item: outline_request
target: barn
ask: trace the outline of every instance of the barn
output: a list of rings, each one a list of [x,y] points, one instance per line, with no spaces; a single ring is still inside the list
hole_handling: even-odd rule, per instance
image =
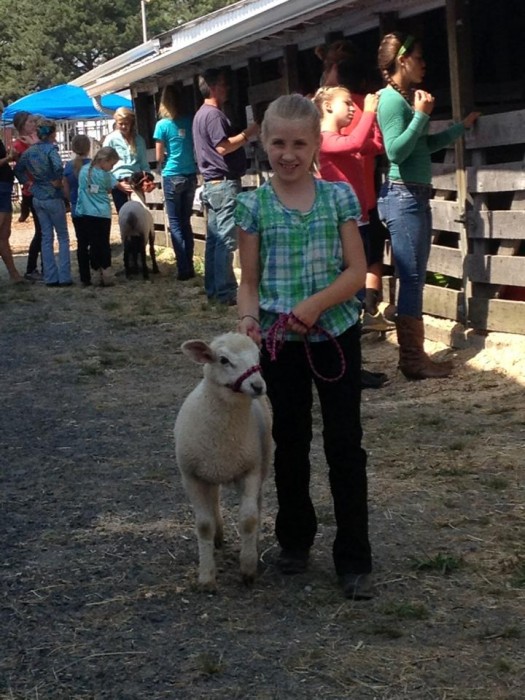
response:
[[[349,38],[359,49],[373,73],[380,36],[398,28],[423,38],[428,68],[425,87],[435,95],[437,105],[432,118],[437,127],[475,108],[483,112],[477,127],[452,149],[435,154],[433,165],[433,241],[424,301],[424,313],[450,323],[427,326],[428,337],[461,347],[472,333],[482,334],[493,331],[525,335],[525,71],[521,41],[525,31],[525,4],[520,0],[501,0],[497,3],[478,0],[243,0],[162,34],[105,63],[73,81],[94,97],[130,88],[140,131],[151,148],[158,101],[163,86],[173,83],[182,87],[188,110],[195,112],[201,101],[195,84],[200,70],[213,66],[228,69],[232,86],[229,110],[233,122],[243,129],[250,112],[258,116],[266,104],[280,94],[291,92],[312,93],[319,83],[322,67],[314,49],[339,38]],[[243,184],[247,187],[256,186],[267,173],[264,155],[257,145],[247,147],[252,167]],[[384,297],[395,299],[395,271],[387,250]],[[164,226],[161,191],[156,195],[158,224]]]

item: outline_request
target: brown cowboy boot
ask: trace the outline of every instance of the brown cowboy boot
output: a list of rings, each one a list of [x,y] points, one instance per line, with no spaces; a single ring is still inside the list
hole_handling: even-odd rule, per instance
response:
[[[424,326],[422,320],[409,316],[397,316],[396,321],[397,337],[399,345],[399,367],[406,378],[417,380],[431,378],[444,378],[449,376],[453,365],[449,362],[436,363],[432,361],[424,351]]]

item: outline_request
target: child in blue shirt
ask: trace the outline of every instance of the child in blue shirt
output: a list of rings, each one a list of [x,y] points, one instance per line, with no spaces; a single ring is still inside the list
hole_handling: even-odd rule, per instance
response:
[[[97,272],[98,280],[101,286],[111,286],[114,282],[111,267],[111,252],[110,243],[111,221],[112,212],[110,194],[114,187],[126,191],[124,186],[119,183],[111,171],[120,158],[113,147],[103,147],[95,155],[92,161],[81,168],[79,174],[78,197],[75,210],[77,220],[76,224],[82,238],[86,243],[89,249],[89,257],[92,269]]]

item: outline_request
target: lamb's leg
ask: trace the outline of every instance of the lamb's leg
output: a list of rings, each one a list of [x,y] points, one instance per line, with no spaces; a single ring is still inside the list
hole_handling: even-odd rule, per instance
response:
[[[185,488],[194,510],[196,523],[196,532],[198,541],[199,559],[199,572],[198,581],[201,588],[212,591],[216,589],[216,573],[214,557],[214,547],[217,531],[217,525],[214,514],[218,511],[219,489],[217,485],[209,484],[186,477],[184,481]]]
[[[123,253],[125,273],[126,278],[129,278],[131,274],[130,263],[130,245],[129,238],[124,239],[124,253]]]
[[[258,557],[258,543],[261,512],[260,511],[262,486],[261,473],[253,472],[247,475],[241,483],[242,487],[239,517],[239,526],[241,538],[240,567],[242,577],[245,584],[250,586],[253,582],[257,573]]]
[[[142,238],[140,252],[141,262],[143,273],[143,279],[148,281],[149,277],[149,271],[147,266],[146,257],[146,244],[144,238]]]
[[[223,545],[224,540],[223,535],[224,526],[223,519],[220,507],[220,487],[218,487],[218,491],[217,498],[214,504],[214,516],[216,528],[215,531],[214,544],[216,549],[221,549]]]
[[[159,274],[159,269],[156,260],[156,256],[154,243],[155,239],[155,234],[153,230],[149,235],[149,251],[152,263],[152,270],[154,274]]]

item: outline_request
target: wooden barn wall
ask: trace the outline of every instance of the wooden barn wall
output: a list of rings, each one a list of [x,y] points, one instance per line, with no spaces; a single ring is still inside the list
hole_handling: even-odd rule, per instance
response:
[[[433,185],[435,189],[432,205],[434,232],[424,297],[424,312],[481,330],[525,334],[525,83],[521,45],[516,38],[522,32],[509,31],[510,16],[499,13],[495,4],[484,5],[481,13],[478,0],[472,0],[472,67],[475,77],[471,92],[474,105],[484,113],[476,127],[466,138],[460,162],[465,168],[467,195],[467,213],[458,202],[458,184],[454,149],[438,154],[433,166]],[[310,94],[318,86],[322,68],[312,49],[302,51],[292,44],[283,48],[281,55],[266,62],[257,57],[248,59],[246,66],[229,71],[232,91],[228,112],[238,130],[246,125],[246,105],[250,105],[259,119],[267,104],[277,96],[294,91]],[[428,66],[425,85],[436,97],[437,104],[431,128],[442,128],[449,123],[452,111],[447,59],[447,28],[444,8],[402,21],[390,16],[380,17],[378,27],[351,38],[369,62],[371,86],[377,85],[379,77],[374,67],[380,31],[399,28],[423,37]],[[140,93],[134,98],[140,129],[150,147],[151,163],[155,166],[152,133],[161,87],[170,80],[164,75],[156,90]],[[259,144],[247,144],[250,168],[243,182],[245,187],[255,187],[268,175],[265,155]],[[166,245],[170,243],[161,188],[149,196],[157,228],[163,232]],[[384,295],[395,296],[395,278],[390,252],[386,250]],[[188,102],[197,110],[201,99],[194,85],[182,85]],[[202,215],[193,218],[198,250],[205,237],[205,223]],[[524,2],[508,0],[513,7],[514,19],[519,28],[525,18]],[[343,28],[340,33],[323,36],[321,27],[319,44],[350,33]]]

